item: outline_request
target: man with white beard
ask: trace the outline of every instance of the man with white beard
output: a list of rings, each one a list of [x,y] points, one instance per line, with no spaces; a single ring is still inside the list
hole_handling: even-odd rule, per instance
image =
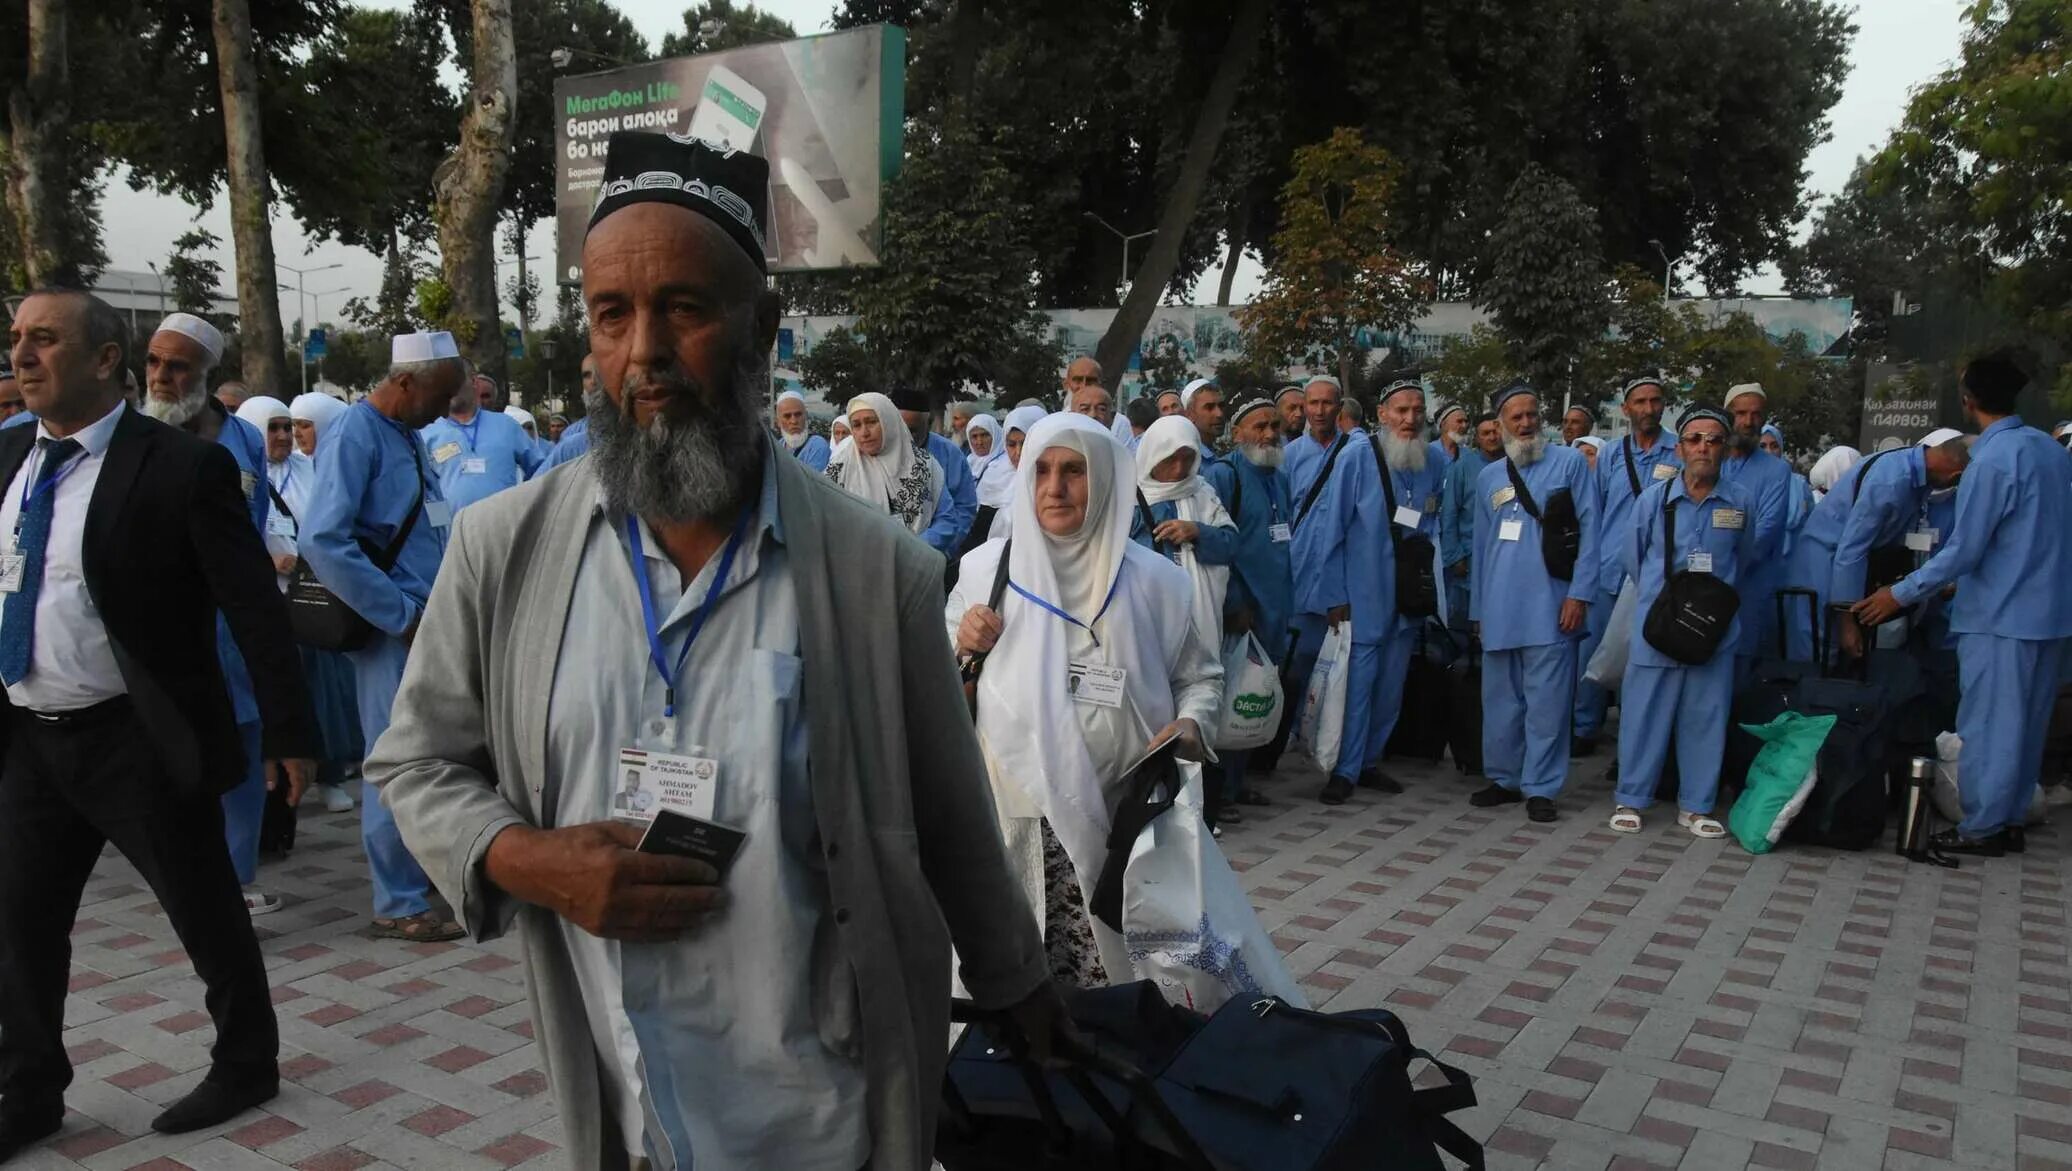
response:
[[[270,508],[266,485],[267,439],[256,427],[232,414],[207,388],[208,377],[224,349],[221,332],[203,318],[183,312],[168,315],[151,337],[145,354],[146,387],[141,409],[143,414],[225,447],[239,466],[241,498],[258,534],[266,535]],[[267,782],[262,764],[260,713],[249,673],[224,618],[217,615],[217,650],[244,750],[246,776],[221,797],[227,842],[249,913],[264,914],[280,909],[280,898],[255,886],[260,832],[266,804]]]
[[[788,452],[813,471],[823,473],[830,458],[832,449],[827,439],[811,434],[808,425],[807,402],[799,391],[787,389],[778,396],[775,408],[775,415],[779,437]]]
[[[1537,393],[1521,382],[1496,393],[1492,406],[1504,435],[1505,457],[1484,467],[1478,476],[1470,612],[1483,646],[1484,771],[1492,783],[1471,796],[1473,806],[1492,807],[1524,801],[1531,821],[1551,823],[1568,771],[1569,730],[1577,671],[1577,647],[1586,630],[1589,603],[1598,596],[1599,554],[1598,495],[1588,463],[1579,450],[1545,443]]]
[[[1240,404],[1230,419],[1235,448],[1225,457],[1208,462],[1202,473],[1219,495],[1238,528],[1238,540],[1225,601],[1223,625],[1225,637],[1253,632],[1275,666],[1285,663],[1292,636],[1291,497],[1286,475],[1282,468],[1281,417],[1273,402],[1260,396]],[[1218,748],[1223,781],[1213,797],[1220,810],[1237,805],[1267,805],[1263,795],[1242,785],[1250,750]]]
[[[972,723],[943,717],[963,702],[941,615],[943,561],[885,515],[775,451],[757,419],[780,307],[766,283],[763,235],[768,166],[761,158],[673,136],[622,131],[612,135],[583,251],[584,297],[600,390],[585,397],[593,447],[582,464],[495,497],[467,515],[435,588],[390,728],[368,764],[405,833],[479,939],[518,929],[533,1017],[573,1163],[586,1168],[795,1167],[921,1171],[929,1166],[947,1031],[953,941],[966,988],[982,1006],[1009,1009],[1042,1056],[1063,1008],[1049,981],[1037,922],[1007,864]],[[656,808],[698,823],[723,854],[683,846],[660,813],[620,814],[614,799],[629,771]]]
[[[1326,486],[1296,534],[1296,555],[1302,569],[1304,612],[1322,612],[1326,628],[1351,622],[1352,648],[1340,754],[1318,799],[1327,804],[1342,804],[1359,784],[1386,793],[1401,793],[1401,784],[1378,767],[1400,712],[1402,685],[1421,616],[1405,616],[1404,608],[1417,609],[1415,598],[1398,596],[1397,556],[1433,558],[1431,535],[1437,532],[1439,480],[1423,436],[1423,392],[1420,384],[1406,379],[1387,386],[1380,399],[1385,435],[1371,437],[1354,430],[1328,472],[1318,471]]]

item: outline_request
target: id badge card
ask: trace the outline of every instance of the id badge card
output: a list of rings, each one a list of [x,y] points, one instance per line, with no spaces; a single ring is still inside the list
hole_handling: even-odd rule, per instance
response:
[[[665,753],[630,747],[620,749],[610,811],[617,819],[646,821],[662,810],[706,821],[713,819],[720,774],[718,763],[709,757]]]
[[[1269,536],[1272,543],[1286,543],[1292,540],[1292,532],[1290,524],[1284,523],[1273,523],[1269,525]]]
[[[1416,529],[1421,523],[1421,511],[1407,506],[1398,506],[1395,510],[1393,517],[1394,523],[1405,528]]]
[[[1498,539],[1502,541],[1516,542],[1522,539],[1522,521],[1514,518],[1502,520],[1499,526]]]
[[[1932,552],[1939,538],[1939,529],[1922,529],[1908,532],[1905,536],[1905,547],[1911,551],[1923,553]]]
[[[272,536],[291,539],[297,536],[295,523],[290,517],[277,513],[269,513],[267,524],[267,534]]]
[[[0,593],[13,594],[21,589],[25,572],[26,555],[16,551],[13,541],[9,541],[4,547],[0,547]]]
[[[1713,574],[1713,556],[1710,552],[1698,551],[1690,554],[1687,560],[1687,567],[1692,573]]]
[[[460,444],[455,441],[449,441],[433,449],[431,454],[435,463],[444,464],[456,456],[461,450]]]
[[[1654,466],[1651,475],[1654,480],[1660,481],[1673,478],[1677,473],[1677,469],[1666,463],[1659,463]]]
[[[427,499],[424,503],[426,518],[431,525],[442,528],[450,525],[452,517],[452,510],[450,504],[444,500]]]
[[[465,475],[487,475],[487,462],[486,457],[473,457],[462,460],[460,471]]]
[[[1076,662],[1069,663],[1067,686],[1068,694],[1074,701],[1112,709],[1121,707],[1126,692],[1127,669],[1100,664]]]

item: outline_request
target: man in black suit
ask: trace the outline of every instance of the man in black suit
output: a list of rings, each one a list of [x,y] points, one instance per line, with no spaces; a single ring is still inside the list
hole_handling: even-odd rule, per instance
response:
[[[173,1134],[212,1125],[275,1096],[279,1039],[264,966],[224,841],[219,796],[246,774],[215,645],[215,614],[223,613],[257,685],[268,768],[295,799],[313,774],[314,724],[285,610],[267,554],[243,504],[236,465],[225,449],[144,417],[123,403],[124,333],[121,318],[98,297],[52,289],[25,298],[9,331],[23,397],[41,422],[0,434],[0,678],[8,699],[0,721],[0,1162],[59,1128],[71,1069],[62,1040],[72,926],[83,889],[105,842],[113,842],[149,883],[202,978],[217,1037],[207,1078],[153,1121],[154,1129]]]

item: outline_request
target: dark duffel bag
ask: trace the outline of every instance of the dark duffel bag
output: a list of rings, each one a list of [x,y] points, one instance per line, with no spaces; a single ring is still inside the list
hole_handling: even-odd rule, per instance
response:
[[[374,639],[377,630],[317,578],[306,560],[299,560],[290,576],[286,591],[292,635],[297,643],[324,650],[353,651],[364,647]],[[425,484],[422,465],[413,459],[419,477],[416,499],[387,546],[377,550],[366,538],[356,538],[358,545],[376,569],[385,575],[394,566],[425,507]]]
[[[1483,728],[1481,647],[1478,640],[1471,636],[1448,670],[1446,684],[1448,695],[1446,731],[1448,748],[1459,770],[1472,777],[1483,772]]]
[[[1407,664],[1399,715],[1386,747],[1387,757],[1437,762],[1443,758],[1448,747],[1450,699],[1446,663],[1452,659],[1450,634],[1435,618],[1421,624],[1418,639]]]

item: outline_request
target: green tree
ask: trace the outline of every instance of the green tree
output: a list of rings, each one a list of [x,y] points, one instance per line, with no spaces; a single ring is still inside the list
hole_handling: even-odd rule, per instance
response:
[[[1557,387],[1583,393],[1575,369],[1589,347],[1603,337],[1608,321],[1609,305],[1596,219],[1568,182],[1541,167],[1531,165],[1519,177],[1507,194],[1505,213],[1488,240],[1488,279],[1481,284],[1477,300],[1490,309],[1497,325],[1511,345],[1514,364],[1548,401],[1555,401]]]
[[[837,326],[826,333],[797,362],[798,375],[805,386],[821,392],[824,400],[840,408],[859,394],[884,391],[888,388],[882,373],[887,355],[865,335],[847,326]]]
[[[195,226],[174,241],[173,250],[163,269],[163,277],[171,286],[173,308],[208,318],[220,327],[226,323],[214,310],[214,299],[221,287],[222,265],[204,253],[220,246],[221,240],[205,229]]]
[[[665,34],[657,56],[667,58],[719,51],[754,43],[795,38],[797,33],[788,21],[751,3],[737,6],[729,0],[707,0],[683,11],[683,31]]]
[[[1366,143],[1357,129],[1339,128],[1325,141],[1298,149],[1293,162],[1294,172],[1280,197],[1281,227],[1274,237],[1276,260],[1259,297],[1237,315],[1247,334],[1247,351],[1278,363],[1336,364],[1342,384],[1354,389],[1356,365],[1365,359],[1364,335],[1401,329],[1416,317],[1430,293],[1430,284],[1393,246],[1389,210],[1398,168],[1386,153]]]
[[[1438,356],[1429,373],[1435,390],[1445,400],[1465,404],[1472,414],[1486,409],[1497,391],[1516,381],[1522,375],[1515,364],[1512,346],[1500,331],[1486,324],[1476,324],[1466,336],[1448,338],[1441,346]]]
[[[0,95],[6,106],[0,117],[0,214],[0,291],[53,283],[83,284],[105,264],[98,205],[103,152],[75,128],[74,62],[91,63],[93,46],[106,37],[105,14],[76,12],[62,0],[31,0],[0,10],[0,44],[12,50],[0,54]]]
[[[371,302],[362,297],[351,298],[345,304],[342,315],[362,328],[384,338],[427,328],[428,323],[418,311],[417,293],[419,282],[429,277],[430,267],[414,254],[404,255],[398,242],[393,240],[384,258],[383,276],[375,298]]]

